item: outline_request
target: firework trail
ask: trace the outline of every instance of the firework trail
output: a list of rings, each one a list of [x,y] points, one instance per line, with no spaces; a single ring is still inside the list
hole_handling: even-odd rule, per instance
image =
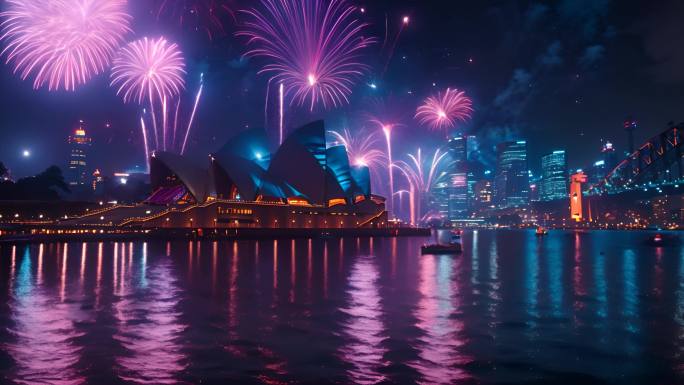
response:
[[[107,69],[115,53],[123,42],[126,34],[131,31],[129,26],[131,17],[126,11],[127,0],[7,0],[4,12],[0,13],[2,30],[0,38],[6,45],[1,54],[6,57],[6,63],[14,65],[14,72],[23,80],[33,76],[33,88],[38,89],[46,85],[50,91],[63,89],[69,91],[73,91]]]
[[[394,174],[392,150],[392,133],[395,128],[399,126],[399,124],[382,121],[378,119],[371,119],[370,122],[378,127],[385,139],[386,151],[386,156],[387,168],[389,183],[389,206],[388,210],[390,213],[394,213]]]
[[[284,134],[284,87],[283,83],[280,83],[279,86],[279,144],[283,144]]]
[[[204,84],[204,77],[201,73],[200,80],[200,84],[199,89],[195,97],[193,107],[186,131],[182,146],[180,151],[181,155],[184,154],[186,147],[188,138],[193,124],[199,103],[202,95]]]
[[[368,25],[354,17],[356,8],[347,4],[345,0],[261,0],[261,9],[254,8],[242,11],[247,16],[244,29],[236,34],[248,38],[247,44],[251,47],[245,54],[245,56],[266,58],[269,62],[259,72],[273,74],[271,79],[283,84],[285,95],[291,97],[291,102],[300,105],[308,104],[311,111],[320,103],[326,109],[349,103],[348,98],[356,81],[367,72],[368,66],[360,61],[363,50],[373,43],[374,39],[364,37],[363,33]]]
[[[431,159],[424,159],[420,147],[415,154],[408,154],[409,161],[397,161],[393,166],[405,177],[408,184],[410,208],[410,220],[411,224],[417,224],[416,220],[422,216],[422,202],[432,190],[432,188],[444,178],[448,174],[444,169],[449,167],[452,163],[449,159],[447,152],[437,149],[434,153]]]
[[[200,73],[200,83],[197,91],[194,95],[192,106],[185,128],[184,134],[182,134],[182,141],[177,140],[178,127],[182,124],[182,98],[180,95],[169,101],[168,104],[175,105],[174,112],[164,106],[162,119],[164,123],[163,130],[162,146],[156,146],[148,142],[148,130],[145,122],[150,119],[153,123],[156,118],[153,114],[147,114],[146,109],[143,109],[143,113],[140,119],[145,149],[145,155],[148,159],[150,154],[156,151],[167,151],[176,152],[183,155],[185,152],[190,134],[194,125],[196,115],[201,99],[204,87],[204,76]],[[171,120],[173,117],[173,127],[171,131],[166,126],[167,122]],[[164,105],[167,104],[165,100]]]
[[[461,90],[447,88],[444,92],[440,92],[425,99],[424,104],[418,107],[415,117],[421,124],[426,125],[434,130],[446,130],[455,126],[458,121],[464,122],[470,119],[473,111],[472,102]]]
[[[410,20],[409,16],[403,16],[402,19],[401,25],[397,33],[390,46],[388,51],[387,58],[384,65],[382,74],[384,75],[388,68],[390,62],[394,55],[396,48],[398,42],[404,29],[409,25]],[[382,47],[384,48],[388,38],[388,20],[386,15],[385,28],[385,42]]]
[[[224,20],[228,17],[235,20],[234,3],[232,0],[154,0],[153,7],[153,13],[159,20],[163,17],[167,17],[175,21],[182,26],[191,30],[204,32],[211,41],[215,35],[225,35]]]

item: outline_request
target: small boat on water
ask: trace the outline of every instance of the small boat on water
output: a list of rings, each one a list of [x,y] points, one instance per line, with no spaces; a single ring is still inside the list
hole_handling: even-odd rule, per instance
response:
[[[434,255],[445,254],[457,254],[462,252],[461,237],[460,231],[457,232],[453,231],[452,232],[450,240],[448,244],[442,244],[438,243],[426,245],[421,246],[421,254],[430,254]]]
[[[678,237],[670,236],[664,236],[657,232],[654,236],[650,237],[646,240],[646,244],[652,246],[657,246],[657,247],[677,245],[680,244],[680,240]]]
[[[548,234],[548,230],[545,228],[541,226],[540,226],[536,228],[535,234],[538,236],[544,236]]]

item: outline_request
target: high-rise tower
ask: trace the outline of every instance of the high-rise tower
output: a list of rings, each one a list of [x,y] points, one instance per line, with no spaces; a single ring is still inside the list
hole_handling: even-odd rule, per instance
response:
[[[566,155],[564,150],[558,150],[542,157],[542,162],[541,199],[545,201],[560,199],[566,199],[568,195],[568,180],[566,160]]]
[[[74,130],[73,134],[68,137],[68,142],[70,146],[67,174],[67,180],[70,186],[81,186],[86,184],[89,182],[88,178],[87,157],[88,151],[92,143],[92,139],[86,133],[84,122],[80,119],[78,127]]]
[[[628,137],[628,148],[629,154],[631,154],[635,151],[634,136],[634,131],[637,127],[637,121],[631,117],[628,117],[624,122],[623,124],[624,128],[627,133]]]
[[[500,143],[497,147],[497,170],[494,182],[495,200],[496,204],[500,207],[518,207],[527,205],[529,202],[529,175],[527,159],[527,145],[525,140],[520,141],[506,142]]]

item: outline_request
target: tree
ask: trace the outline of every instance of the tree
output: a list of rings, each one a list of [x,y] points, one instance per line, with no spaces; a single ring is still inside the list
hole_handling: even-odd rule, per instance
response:
[[[56,166],[52,166],[35,176],[18,179],[16,183],[10,182],[6,182],[0,183],[0,200],[55,200],[59,199],[59,191],[66,192],[70,191],[65,181],[61,170]]]

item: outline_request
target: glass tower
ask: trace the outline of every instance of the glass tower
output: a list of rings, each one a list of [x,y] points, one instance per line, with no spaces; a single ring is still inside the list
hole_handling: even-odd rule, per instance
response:
[[[566,199],[568,196],[568,180],[566,158],[565,151],[559,150],[543,156],[541,161],[542,163],[541,200],[548,201],[559,199]]]
[[[495,178],[495,200],[497,205],[502,208],[513,207],[518,207],[527,205],[529,201],[529,176],[527,158],[527,145],[525,140],[500,143],[497,147],[497,172]]]

